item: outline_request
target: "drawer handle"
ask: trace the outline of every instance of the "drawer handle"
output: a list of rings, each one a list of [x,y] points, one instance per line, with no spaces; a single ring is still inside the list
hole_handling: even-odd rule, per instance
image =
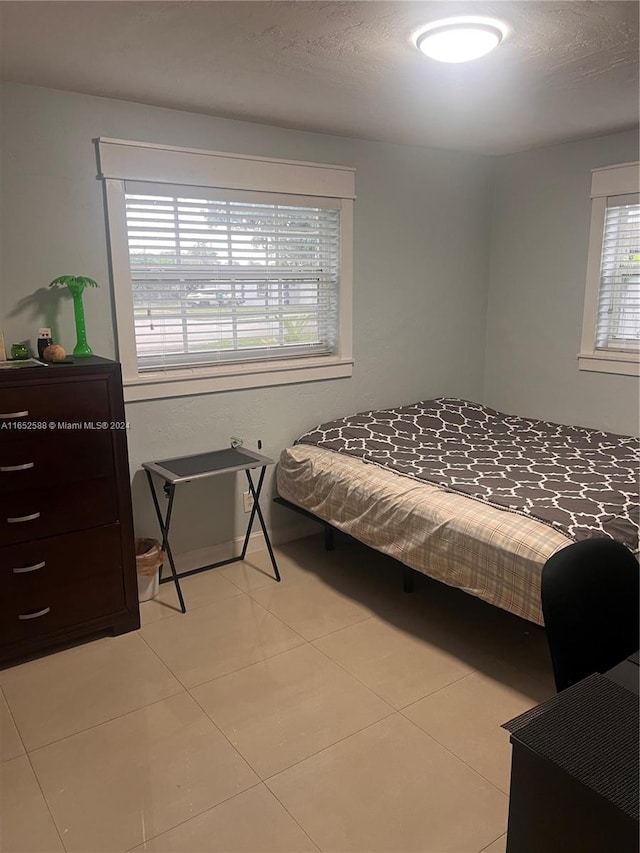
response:
[[[8,517],[7,520],[8,523],[20,523],[29,521],[34,520],[40,517],[40,512],[36,512],[31,514],[20,517]]]
[[[0,420],[20,418],[22,417],[26,417],[30,414],[28,410],[23,410],[25,411],[21,411],[6,413],[0,413]]]
[[[26,470],[34,468],[34,462],[29,462],[24,464],[5,466],[0,466],[0,472],[10,472]]]
[[[18,615],[18,620],[24,621],[39,618],[45,615],[50,612],[51,607],[46,607],[38,611],[30,612]]]
[[[46,563],[44,560],[40,562],[29,566],[19,567],[14,567],[12,570],[14,574],[19,574],[33,572],[45,567]]]

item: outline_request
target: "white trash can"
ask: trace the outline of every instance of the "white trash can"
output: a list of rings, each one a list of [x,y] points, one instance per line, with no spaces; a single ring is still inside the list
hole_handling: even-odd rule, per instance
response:
[[[160,545],[156,540],[142,538],[135,541],[137,578],[139,602],[143,602],[155,598],[159,592],[159,580],[160,570],[165,558],[165,553],[161,550]]]

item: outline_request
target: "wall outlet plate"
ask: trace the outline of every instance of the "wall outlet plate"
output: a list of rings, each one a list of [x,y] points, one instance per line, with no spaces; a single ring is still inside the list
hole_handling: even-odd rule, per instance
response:
[[[244,491],[243,494],[243,508],[245,513],[250,513],[253,508],[254,502],[253,496],[250,491]]]

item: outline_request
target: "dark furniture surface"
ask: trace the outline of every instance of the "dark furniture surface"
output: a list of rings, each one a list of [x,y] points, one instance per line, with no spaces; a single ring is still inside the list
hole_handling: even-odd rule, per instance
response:
[[[541,586],[542,608],[557,689],[562,690],[595,672],[603,673],[638,649],[639,624],[640,568],[637,560],[625,546],[611,539],[593,538],[571,544],[549,558],[543,568]]]
[[[139,628],[139,618],[125,416],[119,363],[93,356],[70,364],[0,370],[0,583],[0,663],[17,660],[67,642],[107,630],[116,634]]]
[[[622,662],[605,675],[593,674],[544,703],[504,725],[511,732],[512,756],[507,853],[631,853],[637,853],[639,846],[639,759],[638,666],[636,656]]]

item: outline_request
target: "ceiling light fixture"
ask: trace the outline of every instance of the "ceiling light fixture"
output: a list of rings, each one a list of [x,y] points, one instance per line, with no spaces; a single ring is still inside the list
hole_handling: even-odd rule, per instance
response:
[[[422,29],[415,41],[416,47],[429,58],[448,63],[458,63],[470,61],[485,55],[498,46],[505,35],[505,28],[500,22],[490,19],[461,17],[447,19],[435,22]]]

